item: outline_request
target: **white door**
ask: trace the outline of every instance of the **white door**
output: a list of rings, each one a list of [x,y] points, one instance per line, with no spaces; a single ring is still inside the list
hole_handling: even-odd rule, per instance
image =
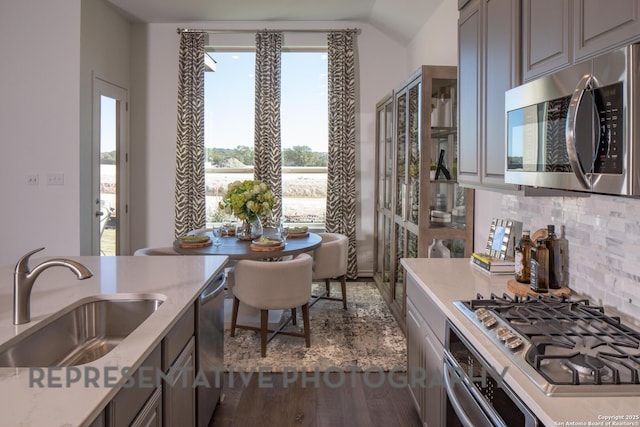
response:
[[[129,255],[128,232],[128,96],[127,90],[109,83],[94,76],[93,107],[92,194],[93,211],[92,228],[92,255]]]

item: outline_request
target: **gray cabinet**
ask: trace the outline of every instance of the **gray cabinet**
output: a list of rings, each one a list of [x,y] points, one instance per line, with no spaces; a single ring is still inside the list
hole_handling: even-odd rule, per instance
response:
[[[125,385],[116,395],[109,404],[106,411],[106,425],[112,427],[130,426],[138,418],[139,414],[155,411],[157,403],[151,399],[157,395],[157,390],[161,390],[160,385],[156,383],[157,374],[161,366],[161,354],[160,345],[153,351],[137,370],[132,374],[129,386]]]
[[[423,382],[418,381],[410,382],[409,389],[411,396],[422,421],[426,426],[443,426],[444,402],[444,392],[442,387],[435,386],[443,383],[442,377],[446,316],[409,273],[407,281],[407,313],[406,317],[407,357],[407,365],[409,378],[424,378]]]
[[[505,157],[505,115],[504,92],[520,83],[520,32],[519,28],[520,2],[516,0],[475,0],[467,3],[460,11],[458,24],[459,46],[459,59],[458,80],[460,97],[459,102],[459,129],[458,178],[461,185],[476,188],[514,192],[518,190],[517,186],[504,183]]]
[[[110,427],[131,426],[191,426],[196,425],[195,377],[196,371],[195,359],[196,349],[194,333],[195,329],[195,307],[191,306],[176,323],[150,355],[132,375],[130,382],[121,389],[107,406],[104,415],[95,420],[96,426],[105,425]]]
[[[527,81],[556,69],[569,65],[572,61],[571,50],[572,45],[571,35],[572,31],[571,0],[523,0],[522,21],[522,31],[523,41],[522,45],[523,59],[523,79]]]
[[[167,426],[196,426],[194,374],[195,370],[195,338],[191,337],[187,344],[174,363],[168,372],[167,379],[163,385],[164,391],[164,424]]]
[[[636,0],[617,0],[613,2],[609,0],[574,0],[574,10],[573,15],[574,23],[574,55],[576,61],[614,47],[639,40],[640,32],[640,2]]]
[[[196,391],[194,384],[196,371],[195,366],[195,306],[191,306],[172,328],[162,341],[163,360],[162,367],[163,371],[166,375],[163,382],[163,421],[165,426],[196,426]]]
[[[523,0],[522,20],[523,52],[523,80],[527,81],[590,57],[607,50],[640,40],[640,0],[617,0],[613,2],[609,0]]]

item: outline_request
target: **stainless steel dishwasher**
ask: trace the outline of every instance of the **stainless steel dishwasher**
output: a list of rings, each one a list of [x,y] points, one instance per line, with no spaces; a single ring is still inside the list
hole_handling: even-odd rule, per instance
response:
[[[224,270],[211,280],[200,294],[198,303],[196,307],[197,312],[196,333],[197,347],[196,364],[197,374],[206,376],[207,384],[202,381],[196,389],[197,401],[197,426],[207,426],[220,399],[221,387],[220,374],[223,370],[224,342],[224,289],[226,282]]]

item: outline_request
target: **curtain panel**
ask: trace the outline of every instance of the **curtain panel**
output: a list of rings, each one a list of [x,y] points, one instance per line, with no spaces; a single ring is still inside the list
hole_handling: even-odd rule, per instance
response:
[[[347,235],[349,241],[347,278],[357,279],[356,238],[356,192],[355,145],[355,55],[354,50],[355,34],[354,30],[328,32],[328,70],[329,126],[326,222],[326,231]]]
[[[281,96],[281,52],[283,37],[282,33],[270,32],[258,32],[256,36],[255,75],[254,171],[254,178],[262,181],[268,185],[276,197],[276,202],[273,208],[272,217],[264,219],[267,226],[274,226],[279,223],[282,215],[282,181],[281,118],[280,114]]]
[[[204,155],[204,64],[203,60],[205,33],[197,33],[183,32],[181,34],[179,59],[178,106],[176,154],[175,203],[175,237],[183,235],[194,229],[205,227],[206,212],[205,195]]]

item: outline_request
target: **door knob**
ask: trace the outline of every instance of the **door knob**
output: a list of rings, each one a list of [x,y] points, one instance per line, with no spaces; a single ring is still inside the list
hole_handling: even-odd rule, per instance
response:
[[[103,216],[104,213],[101,211],[96,211],[95,214],[96,217],[100,217]]]

